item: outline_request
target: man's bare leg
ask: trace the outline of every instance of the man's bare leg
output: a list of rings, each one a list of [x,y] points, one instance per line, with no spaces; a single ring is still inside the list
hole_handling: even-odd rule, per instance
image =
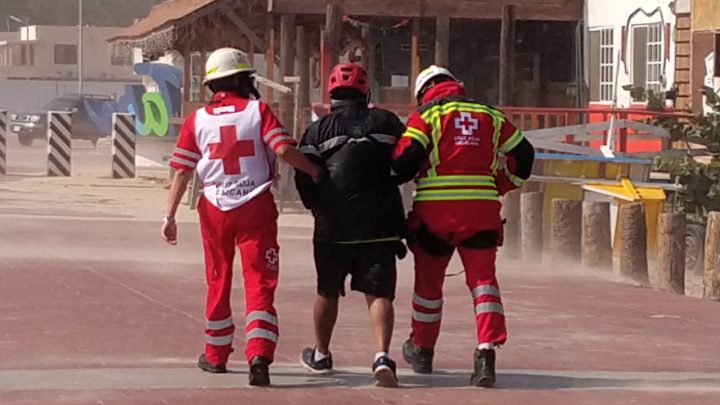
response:
[[[318,295],[315,300],[313,312],[316,342],[316,351],[322,354],[329,354],[329,348],[335,324],[337,320],[339,303],[339,298],[329,298]]]
[[[366,299],[369,311],[371,324],[376,352],[381,352],[388,353],[390,346],[394,325],[394,308],[392,302],[389,298],[382,298],[369,295],[366,294]]]
[[[377,386],[386,387],[396,387],[398,383],[396,375],[396,364],[390,358],[388,354],[394,326],[394,309],[391,299],[366,295],[366,299],[368,306],[376,351],[375,360],[373,366],[374,379]]]

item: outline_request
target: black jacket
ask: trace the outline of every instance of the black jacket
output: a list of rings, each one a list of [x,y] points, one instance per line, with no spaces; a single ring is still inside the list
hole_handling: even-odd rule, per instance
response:
[[[315,122],[307,129],[300,144],[300,150],[313,161],[326,169],[328,175],[317,185],[307,175],[298,171],[295,176],[296,186],[306,208],[311,209],[315,219],[315,229],[314,240],[318,242],[356,242],[398,237],[404,235],[404,210],[396,179],[391,175],[392,153],[395,144],[404,132],[404,126],[394,113],[379,109],[369,109],[363,100],[334,101],[330,114]]]

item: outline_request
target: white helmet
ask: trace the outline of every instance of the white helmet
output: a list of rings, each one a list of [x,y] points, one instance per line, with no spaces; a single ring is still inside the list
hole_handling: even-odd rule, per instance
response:
[[[206,63],[204,85],[210,81],[234,75],[235,74],[244,72],[255,73],[255,69],[250,65],[248,57],[246,53],[234,48],[221,48],[214,51],[208,58]]]
[[[445,76],[449,77],[453,80],[457,81],[457,79],[448,69],[435,65],[431,65],[431,66],[422,71],[418,76],[416,80],[415,87],[415,97],[418,98],[420,92],[426,84],[434,78],[441,76]]]

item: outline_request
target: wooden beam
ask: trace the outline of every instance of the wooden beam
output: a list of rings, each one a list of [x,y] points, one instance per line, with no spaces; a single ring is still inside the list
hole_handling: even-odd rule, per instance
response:
[[[294,37],[295,33],[295,16],[290,14],[282,14],[280,22],[280,75],[279,82],[282,83],[284,76],[291,76],[293,73],[295,54],[295,46],[296,46]]]
[[[373,37],[371,28],[365,25],[362,29],[362,37],[366,47],[363,59],[365,69],[368,75],[368,80],[372,98],[374,102],[379,101],[379,94],[374,94],[373,89],[375,81],[376,59],[376,49],[377,43]]]
[[[266,78],[272,81],[274,80],[275,52],[275,34],[274,19],[272,14],[268,14],[266,18],[266,36],[268,40],[265,50],[266,74]],[[266,90],[266,100],[268,104],[272,104],[274,97],[273,91],[269,86]]]
[[[231,7],[223,3],[221,7],[226,17],[242,31],[244,35],[248,37],[253,46],[254,47],[261,50],[264,50],[268,48],[268,44],[261,38],[257,36],[254,32],[235,12]]]
[[[326,9],[326,15],[325,28],[321,33],[320,55],[321,67],[321,96],[324,103],[329,103],[329,95],[327,89],[327,84],[332,67],[339,62],[339,47],[342,24],[342,10],[339,6],[332,4],[327,4]]]
[[[435,64],[444,67],[449,67],[449,51],[450,29],[450,17],[438,17],[436,21],[435,59]]]
[[[298,92],[298,98],[301,108],[310,105],[310,45],[306,33],[305,27],[301,26],[296,26],[296,46],[297,54],[296,63],[294,71],[294,75],[300,77],[300,82]]]
[[[379,0],[349,1],[340,1],[346,14],[356,16],[413,17],[444,17],[470,19],[484,19],[495,20],[501,18],[503,4],[511,3],[516,6],[516,15],[519,20],[554,21],[577,21],[583,18],[583,0],[511,0],[506,1],[488,0],[463,0],[443,1],[411,0],[395,0],[391,1]],[[327,0],[274,0],[273,13],[280,13],[313,14],[318,15],[325,14]]]
[[[513,83],[515,35],[515,17],[513,4],[504,6],[501,22],[500,52],[499,69],[499,91],[498,104],[501,106],[507,106],[513,104]]]
[[[200,54],[201,52],[200,59],[200,69],[201,73],[200,78],[200,102],[207,102],[207,94],[208,90],[204,84],[202,84],[205,78],[205,67],[207,58],[206,55],[207,51],[205,47],[201,47]]]
[[[280,54],[279,76],[276,82],[284,84],[284,78],[287,76],[292,76],[294,68],[295,50],[296,45],[294,40],[295,30],[295,16],[291,14],[283,14],[280,18],[280,42],[279,46]],[[289,128],[293,126],[294,111],[293,108],[293,94],[283,93],[280,98],[279,115],[281,122]]]
[[[326,4],[326,12],[325,31],[330,45],[334,53],[339,52],[340,38],[341,40],[342,22],[343,10],[336,4]]]
[[[419,74],[420,70],[419,45],[420,25],[420,20],[416,18],[412,20],[411,43],[411,71],[409,81],[409,86],[410,92],[409,96],[411,105],[417,102],[414,95],[415,90],[414,88],[414,84]]]
[[[191,60],[191,52],[186,49],[183,53],[184,62],[183,71],[183,98],[184,102],[190,102],[191,86],[191,75],[192,71]],[[185,112],[183,110],[183,117]]]

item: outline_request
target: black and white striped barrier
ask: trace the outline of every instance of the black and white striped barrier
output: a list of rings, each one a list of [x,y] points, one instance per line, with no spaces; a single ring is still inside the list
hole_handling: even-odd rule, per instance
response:
[[[8,115],[6,110],[0,110],[0,174],[7,174],[7,144],[8,122]]]
[[[135,178],[136,137],[135,128],[135,118],[133,114],[125,113],[113,113],[112,124],[112,177],[117,179],[122,178]]]
[[[48,168],[47,175],[53,177],[71,176],[72,140],[72,121],[71,114],[66,112],[48,112],[48,144],[47,148],[48,160]]]

